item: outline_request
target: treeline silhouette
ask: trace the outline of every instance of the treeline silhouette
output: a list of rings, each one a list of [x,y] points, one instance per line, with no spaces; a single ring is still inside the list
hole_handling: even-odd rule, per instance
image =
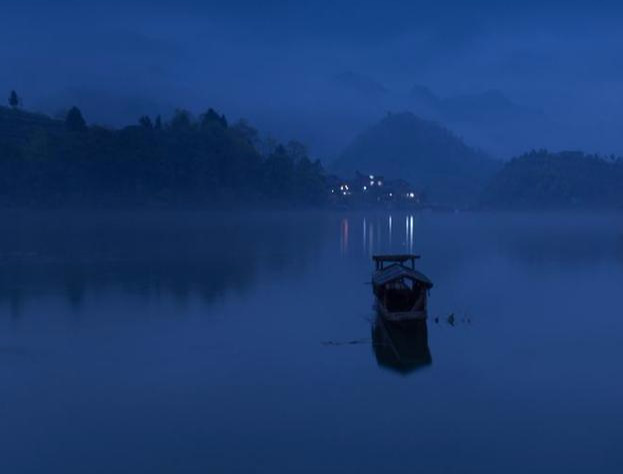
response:
[[[480,203],[487,208],[539,209],[572,208],[623,208],[623,159],[615,156],[603,156],[575,151],[552,153],[545,150],[534,150],[508,162],[500,172],[495,175],[485,188]]]
[[[114,129],[97,126],[88,126],[79,109],[71,108],[62,120],[19,110],[19,98],[12,93],[9,101],[11,108],[0,108],[0,206],[62,207],[67,206],[161,206],[210,207],[280,205],[319,206],[326,200],[324,171],[319,161],[310,160],[303,145],[296,142],[281,145],[272,140],[262,140],[255,129],[243,121],[230,125],[224,116],[211,109],[195,119],[188,111],[178,110],[167,122],[158,117],[141,117],[137,125]]]

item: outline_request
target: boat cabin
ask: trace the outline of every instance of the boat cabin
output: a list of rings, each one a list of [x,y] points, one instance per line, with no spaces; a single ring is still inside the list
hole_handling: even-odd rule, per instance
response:
[[[426,319],[427,294],[434,284],[423,274],[415,269],[415,261],[420,256],[408,254],[409,255],[382,255],[373,257],[376,267],[372,280],[373,290],[377,300],[378,307],[382,315],[391,320]],[[411,266],[406,266],[405,262],[410,262]]]

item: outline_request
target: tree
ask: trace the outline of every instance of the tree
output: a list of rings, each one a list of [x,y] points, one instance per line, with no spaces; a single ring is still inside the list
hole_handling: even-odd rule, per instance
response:
[[[66,116],[65,123],[67,130],[74,132],[84,132],[87,128],[86,123],[83,117],[81,112],[78,108],[74,106],[69,111]]]
[[[139,124],[143,127],[148,129],[152,129],[153,127],[152,121],[151,120],[149,116],[142,116],[139,120]]]
[[[297,162],[308,156],[307,147],[303,144],[295,140],[292,140],[287,143],[286,148],[287,154],[296,162]]]
[[[271,136],[267,136],[263,139],[259,139],[255,145],[256,148],[262,157],[267,157],[274,153],[278,146],[280,146],[277,140]]]
[[[200,116],[201,122],[201,128],[208,128],[212,124],[216,124],[224,128],[228,128],[228,123],[224,115],[219,115],[214,109],[210,108],[208,111]]]
[[[192,117],[189,111],[182,109],[177,109],[173,117],[170,122],[170,126],[171,130],[178,131],[188,131],[192,129],[192,124],[193,122]]]
[[[269,155],[263,164],[264,172],[264,180],[263,184],[265,193],[269,198],[284,199],[290,199],[293,189],[293,180],[294,168],[292,159],[288,156],[284,147],[280,143],[271,155]]]
[[[12,90],[9,97],[9,103],[10,107],[14,109],[18,108],[21,102],[21,98],[18,95],[15,90]]]
[[[162,116],[158,115],[155,120],[154,127],[157,130],[162,130],[162,122],[161,117]]]
[[[259,143],[259,135],[258,130],[253,127],[244,119],[240,119],[239,121],[232,126],[233,131],[246,140],[250,145],[255,146]]]
[[[294,188],[296,197],[301,203],[311,205],[322,204],[326,197],[326,192],[324,176],[324,171],[319,160],[313,162],[304,156],[294,163]]]

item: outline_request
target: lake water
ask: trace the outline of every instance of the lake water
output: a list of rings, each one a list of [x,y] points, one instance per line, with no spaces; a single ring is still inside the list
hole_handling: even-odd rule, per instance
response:
[[[203,213],[128,214],[3,216],[0,226],[0,473],[192,473],[367,472],[484,473],[620,472],[623,467],[623,215],[431,214],[258,214],[234,216]],[[369,283],[373,252],[421,253],[418,267],[436,283],[430,294],[428,330],[399,335],[376,322]]]

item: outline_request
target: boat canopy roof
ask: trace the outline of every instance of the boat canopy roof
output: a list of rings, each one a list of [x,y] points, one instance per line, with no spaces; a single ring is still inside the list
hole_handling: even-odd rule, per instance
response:
[[[423,273],[400,264],[395,264],[386,268],[376,271],[373,276],[373,284],[382,286],[397,280],[405,278],[416,281],[424,286],[428,289],[432,288],[433,284]]]
[[[410,254],[388,254],[386,255],[375,255],[372,257],[375,264],[377,270],[382,270],[385,266],[385,264],[403,264],[409,260],[412,268],[415,268],[415,260],[420,258],[420,255]]]
[[[419,255],[411,254],[392,254],[388,255],[375,255],[372,257],[375,262],[386,262],[403,263],[407,261],[412,260],[419,259],[420,257]]]

